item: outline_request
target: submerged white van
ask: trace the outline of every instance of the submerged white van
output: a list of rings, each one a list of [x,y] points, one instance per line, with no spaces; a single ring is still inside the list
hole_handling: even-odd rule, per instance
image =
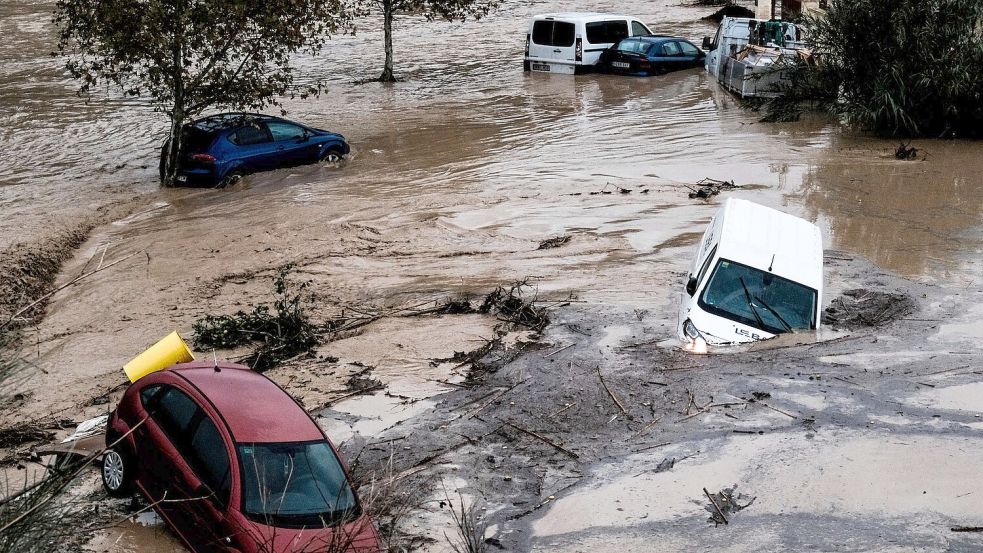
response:
[[[579,74],[591,71],[604,50],[623,39],[632,36],[646,36],[652,34],[646,25],[634,17],[587,12],[572,12],[536,15],[530,23],[526,39],[524,70],[568,74]]]
[[[743,343],[772,338],[777,334],[819,329],[823,283],[823,254],[821,230],[806,220],[749,201],[731,198],[727,200],[711,221],[698,246],[687,280],[681,302],[678,333],[690,350],[705,351],[706,345],[721,345]]]

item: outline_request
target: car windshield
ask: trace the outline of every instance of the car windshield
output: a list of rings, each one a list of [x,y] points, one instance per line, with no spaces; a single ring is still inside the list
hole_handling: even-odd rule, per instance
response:
[[[243,474],[243,510],[249,517],[277,526],[310,527],[332,526],[343,520],[357,516],[359,507],[337,456],[326,441],[304,443],[242,444],[237,447]]]
[[[699,300],[700,307],[711,313],[775,334],[797,330],[814,329],[817,297],[816,290],[773,274],[722,258],[715,268]]]

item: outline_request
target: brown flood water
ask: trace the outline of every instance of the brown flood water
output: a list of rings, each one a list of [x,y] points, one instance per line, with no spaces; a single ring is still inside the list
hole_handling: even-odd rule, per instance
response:
[[[621,303],[666,311],[694,242],[717,205],[688,200],[686,186],[706,177],[731,180],[749,189],[732,193],[803,215],[824,227],[827,247],[865,255],[879,265],[913,279],[968,285],[978,281],[983,185],[983,143],[920,141],[917,161],[894,160],[895,142],[858,136],[821,117],[784,125],[761,124],[699,69],[648,79],[523,74],[521,59],[527,19],[534,13],[575,9],[634,13],[659,32],[679,34],[697,42],[714,29],[698,19],[710,10],[677,5],[675,0],[567,3],[517,2],[479,22],[446,24],[399,18],[396,37],[398,85],[353,84],[380,72],[381,33],[375,20],[362,23],[357,37],[336,37],[322,57],[297,60],[309,75],[333,75],[329,91],[316,100],[286,103],[291,118],[343,133],[353,145],[353,157],[339,168],[312,166],[254,175],[230,190],[159,190],[156,178],[156,155],[166,124],[146,103],[104,95],[87,102],[74,95],[74,84],[47,53],[53,48],[48,2],[9,0],[0,5],[0,247],[40,239],[109,202],[135,202],[136,215],[100,228],[65,271],[73,275],[107,248],[106,262],[136,253],[126,262],[56,297],[37,332],[37,364],[49,371],[25,386],[33,400],[15,415],[76,414],[84,401],[119,384],[121,364],[174,327],[186,332],[202,312],[227,312],[268,295],[269,269],[293,261],[302,277],[312,279],[324,305],[393,305],[460,292],[480,293],[500,283],[531,277],[545,297]],[[538,241],[565,233],[574,237],[563,249],[538,251]],[[140,543],[130,535],[114,544]],[[630,193],[594,193],[626,188]]]

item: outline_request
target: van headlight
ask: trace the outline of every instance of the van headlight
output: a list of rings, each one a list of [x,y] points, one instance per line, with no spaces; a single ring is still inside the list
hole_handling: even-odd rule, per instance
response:
[[[689,318],[683,323],[683,331],[686,336],[692,340],[704,339],[702,335],[695,326]]]

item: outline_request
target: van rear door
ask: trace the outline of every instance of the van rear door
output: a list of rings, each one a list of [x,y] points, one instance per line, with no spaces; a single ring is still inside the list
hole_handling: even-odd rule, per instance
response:
[[[534,71],[541,71],[565,73],[574,73],[575,60],[576,25],[572,22],[555,20],[551,18],[534,20],[532,27],[529,54],[530,68]]]

